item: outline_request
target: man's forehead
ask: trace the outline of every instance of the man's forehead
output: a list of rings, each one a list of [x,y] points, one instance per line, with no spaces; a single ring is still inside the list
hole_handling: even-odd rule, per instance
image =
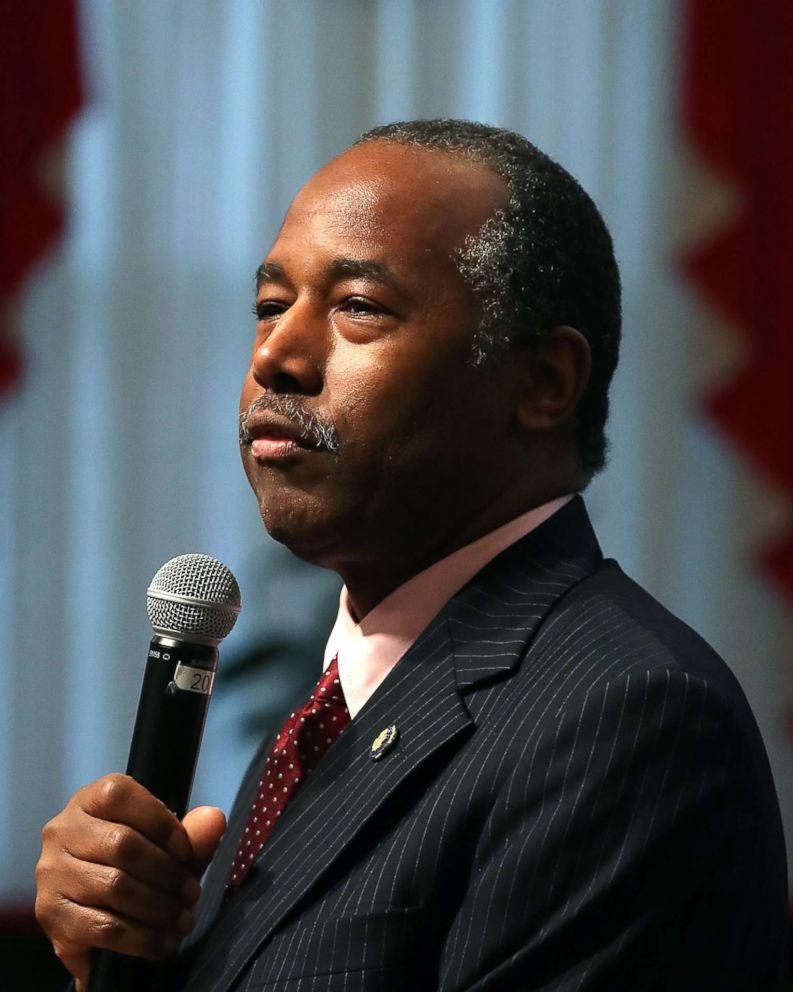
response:
[[[488,217],[506,202],[507,194],[503,180],[485,166],[457,154],[381,141],[372,141],[353,147],[321,169],[298,192],[285,218],[285,225],[318,222],[339,228],[358,232],[362,237],[373,236],[397,229],[411,232],[416,240],[443,243],[450,249],[461,245],[467,236],[476,232]]]

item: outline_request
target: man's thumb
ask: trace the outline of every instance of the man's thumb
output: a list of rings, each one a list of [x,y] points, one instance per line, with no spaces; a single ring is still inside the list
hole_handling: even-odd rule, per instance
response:
[[[198,874],[202,874],[212,857],[226,828],[226,819],[224,813],[218,808],[210,806],[199,806],[189,811],[182,820],[183,825],[193,848],[194,856],[193,866]]]

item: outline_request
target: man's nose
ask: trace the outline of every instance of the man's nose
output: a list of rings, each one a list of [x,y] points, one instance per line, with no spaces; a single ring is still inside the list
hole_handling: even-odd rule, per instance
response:
[[[274,392],[316,395],[321,392],[323,381],[324,357],[326,350],[326,329],[324,323],[309,305],[297,302],[268,324],[264,335],[254,348],[251,371],[254,378],[262,387]]]

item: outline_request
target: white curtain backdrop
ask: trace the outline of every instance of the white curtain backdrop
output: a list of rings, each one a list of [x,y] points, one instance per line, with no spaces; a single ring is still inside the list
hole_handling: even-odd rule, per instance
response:
[[[481,119],[522,131],[571,170],[600,204],[615,239],[625,291],[625,348],[614,388],[611,465],[592,487],[588,502],[606,552],[717,647],[741,679],[763,729],[787,823],[793,824],[790,754],[780,719],[791,679],[783,664],[789,633],[781,604],[752,569],[751,555],[765,500],[742,465],[699,417],[695,400],[701,356],[698,315],[674,271],[683,175],[675,123],[680,29],[678,4],[642,0],[94,0],[82,8],[83,44],[90,101],[73,134],[70,174],[72,222],[61,249],[32,279],[25,305],[27,372],[22,390],[0,408],[0,838],[3,866],[0,901],[29,901],[41,826],[78,786],[124,764],[148,640],[143,591],[161,562],[182,551],[203,550],[227,562],[243,585],[244,617],[224,648],[237,651],[261,630],[299,634],[316,603],[335,588],[333,577],[299,570],[265,537],[238,463],[235,407],[252,337],[252,276],[294,191],[317,167],[374,123],[403,117],[459,116]],[[213,702],[194,798],[228,807],[250,746],[234,731],[241,701],[220,695]]]

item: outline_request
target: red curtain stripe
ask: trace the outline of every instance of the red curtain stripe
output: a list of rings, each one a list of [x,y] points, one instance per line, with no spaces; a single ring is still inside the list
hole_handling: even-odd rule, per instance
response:
[[[28,273],[63,226],[63,207],[53,183],[52,173],[65,130],[82,102],[75,4],[70,0],[0,0],[0,205],[0,393],[18,376],[21,362],[18,349],[10,333],[9,307]]]
[[[687,137],[696,154],[736,191],[740,208],[733,219],[685,254],[688,277],[709,306],[743,335],[746,359],[734,376],[706,398],[706,406],[715,421],[771,483],[793,498],[793,181],[793,4],[785,0],[689,0],[686,8],[688,20],[684,115]],[[764,553],[762,559],[793,604],[793,530]]]

